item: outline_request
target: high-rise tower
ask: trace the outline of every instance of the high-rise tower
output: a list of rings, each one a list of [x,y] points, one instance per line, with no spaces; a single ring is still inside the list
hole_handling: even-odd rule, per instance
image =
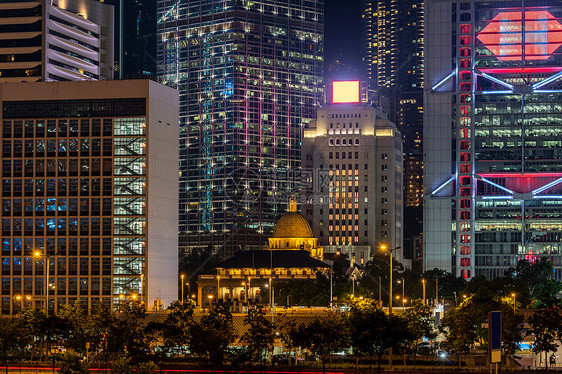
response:
[[[158,0],[158,75],[163,83],[177,87],[180,92],[180,225],[181,249],[210,246],[227,256],[238,250],[254,247],[261,248],[279,215],[286,211],[288,198],[296,191],[300,164],[303,130],[314,116],[322,95],[321,83],[323,74],[323,0],[298,1],[270,0],[260,1],[234,0],[209,1],[197,0],[187,2],[174,0]]]
[[[377,96],[384,94],[390,89],[398,89],[402,91],[416,90],[423,87],[423,0],[364,0],[362,16],[364,59],[366,77],[370,85],[370,90],[374,90]]]
[[[501,275],[521,258],[533,262],[540,258],[551,258],[555,268],[554,278],[561,280],[562,221],[562,105],[562,0],[538,1],[481,0],[457,1],[428,0],[426,4],[425,58],[425,104],[424,133],[425,169],[424,236],[426,269],[443,268],[466,278],[482,275],[491,278]]]
[[[76,0],[30,1],[14,0],[0,3],[0,82],[90,80],[113,79],[113,7],[93,0]]]

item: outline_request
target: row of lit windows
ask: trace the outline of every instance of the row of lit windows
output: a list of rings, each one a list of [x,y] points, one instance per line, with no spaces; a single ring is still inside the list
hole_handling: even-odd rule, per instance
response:
[[[3,157],[46,157],[65,157],[69,156],[73,157],[80,156],[113,156],[113,139],[86,139],[72,138],[70,139],[51,139],[21,140],[5,140],[1,143],[3,147],[2,151]]]
[[[114,163],[112,159],[82,159],[73,158],[71,159],[46,159],[2,160],[2,173],[3,177],[11,177],[9,176],[19,177],[24,176],[28,177],[59,176],[91,176],[109,176],[113,175],[114,169]],[[118,172],[117,167],[115,172]]]
[[[17,196],[79,196],[77,195],[86,196],[108,196],[112,195],[113,187],[111,178],[83,178],[57,179],[54,178],[50,179],[2,179],[2,196],[6,197]]]
[[[62,257],[58,256],[49,258],[50,264],[50,275],[112,275],[113,266],[111,257],[98,258],[92,257],[82,258],[72,257]],[[1,262],[2,264],[1,272],[3,276],[32,275],[45,275],[43,260],[32,257],[12,257],[8,258],[2,258]]]
[[[77,216],[78,214],[91,216],[102,215],[111,215],[112,209],[112,198],[79,198],[57,198],[59,199],[51,198],[45,199],[40,198],[36,199],[2,199],[2,215],[22,216],[22,214],[26,216],[61,215]],[[131,198],[137,200],[140,204],[144,203],[144,198]],[[116,198],[116,209],[118,209],[119,201],[124,201]]]
[[[54,277],[49,280],[50,287],[49,294],[64,295],[112,295],[112,278],[99,278],[95,277],[91,278],[65,277]],[[38,296],[44,295],[43,287],[44,283],[44,277],[39,278],[2,277],[2,295],[21,294],[27,295],[34,294]]]
[[[26,236],[41,235],[69,235],[73,236],[84,235],[112,235],[113,232],[123,234],[119,228],[114,226],[111,218],[45,218],[47,219],[39,218],[16,218],[12,219],[2,218],[2,236],[21,236],[22,234]],[[136,234],[140,235],[143,233],[142,228],[137,228]],[[131,234],[126,231],[124,234]]]

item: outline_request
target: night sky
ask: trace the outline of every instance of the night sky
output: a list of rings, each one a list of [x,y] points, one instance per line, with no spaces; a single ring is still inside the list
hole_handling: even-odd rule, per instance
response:
[[[326,64],[325,68],[327,76],[338,73],[329,73],[329,65],[338,59],[346,65],[350,67],[353,75],[359,73],[361,61],[361,0],[326,0],[325,5],[325,60]]]

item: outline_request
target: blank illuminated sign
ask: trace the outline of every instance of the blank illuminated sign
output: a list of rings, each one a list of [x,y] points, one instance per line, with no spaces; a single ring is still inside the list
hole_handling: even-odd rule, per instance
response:
[[[333,96],[332,99],[332,103],[360,103],[359,94],[359,81],[334,81],[332,87]]]

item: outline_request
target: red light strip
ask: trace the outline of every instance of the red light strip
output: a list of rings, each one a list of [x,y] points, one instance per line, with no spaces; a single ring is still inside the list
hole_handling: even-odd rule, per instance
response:
[[[553,73],[557,72],[562,71],[562,67],[537,67],[535,68],[499,68],[495,69],[493,68],[479,69],[482,73],[501,74],[515,74],[528,73],[526,74],[533,73]]]
[[[527,173],[523,175],[524,174],[516,173],[478,173],[481,177],[490,178],[505,178],[528,177],[535,177],[539,178],[546,177],[562,177],[562,172],[557,172],[559,173]]]

